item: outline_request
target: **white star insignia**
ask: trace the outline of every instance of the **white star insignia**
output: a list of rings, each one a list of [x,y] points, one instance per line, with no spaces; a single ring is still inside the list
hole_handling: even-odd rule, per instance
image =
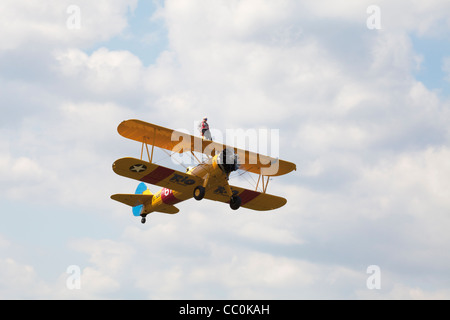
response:
[[[130,167],[130,171],[139,173],[146,170],[147,169],[145,165],[141,164],[136,164],[138,165],[134,165]]]

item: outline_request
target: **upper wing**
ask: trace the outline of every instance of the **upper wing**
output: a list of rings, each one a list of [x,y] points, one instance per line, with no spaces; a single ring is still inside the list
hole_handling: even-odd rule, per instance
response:
[[[287,201],[285,198],[280,197],[268,194],[242,188],[234,186],[230,186],[233,194],[238,195],[241,199],[241,206],[249,209],[261,211],[271,210],[279,208],[285,205]],[[227,194],[225,187],[219,185],[215,187],[206,191],[204,198],[225,203],[230,203],[230,195]]]
[[[117,129],[120,135],[126,138],[156,146],[157,147],[177,152],[182,152],[180,147],[177,151],[175,147],[179,144],[180,140],[177,131],[142,121],[132,119],[134,120],[127,120],[120,123]]]
[[[195,186],[203,184],[203,179],[190,174],[181,172],[141,160],[127,157],[116,160],[113,164],[113,170],[116,174],[133,179],[167,188],[181,192],[190,192],[192,193]]]
[[[193,151],[203,153],[207,155],[212,156],[225,149],[232,148],[239,157],[240,165],[240,169],[257,174],[261,174],[267,176],[277,176],[286,174],[297,169],[294,163],[259,154],[254,152],[233,147],[228,146],[220,143],[204,139],[174,130],[163,127],[138,120],[126,120],[119,124],[118,129],[119,134],[126,138],[156,146],[157,147],[180,153]]]

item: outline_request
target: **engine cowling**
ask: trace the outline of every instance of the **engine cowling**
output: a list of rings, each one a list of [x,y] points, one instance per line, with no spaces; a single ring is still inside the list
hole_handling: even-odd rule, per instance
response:
[[[227,175],[234,171],[238,170],[239,166],[239,161],[238,156],[234,151],[233,149],[227,148],[229,149],[225,149],[218,154],[216,158],[216,162],[220,169]]]

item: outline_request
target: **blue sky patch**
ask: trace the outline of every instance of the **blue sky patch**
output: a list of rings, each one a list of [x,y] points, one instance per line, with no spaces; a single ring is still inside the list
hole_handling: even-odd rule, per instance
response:
[[[154,63],[161,52],[165,50],[168,46],[167,29],[163,20],[154,16],[160,4],[153,1],[143,1],[141,0],[134,11],[129,11],[127,15],[128,27],[119,35],[105,42],[99,42],[86,53],[90,54],[100,48],[105,47],[112,51],[124,50],[129,51],[140,59],[145,67]]]
[[[450,82],[445,78],[449,76],[443,69],[444,60],[446,57],[450,57],[450,41],[440,38],[424,38],[412,35],[411,39],[413,46],[415,52],[421,55],[423,59],[419,70],[415,72],[416,79],[422,82],[429,90],[437,91],[447,98],[450,94]]]

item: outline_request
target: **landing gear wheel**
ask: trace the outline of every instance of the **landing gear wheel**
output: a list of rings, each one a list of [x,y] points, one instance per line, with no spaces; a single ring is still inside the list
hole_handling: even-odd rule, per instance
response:
[[[144,216],[142,216],[141,221],[142,224],[145,224],[146,220],[146,217]]]
[[[199,201],[203,199],[205,195],[205,188],[202,186],[198,186],[194,189],[193,194],[194,198]]]
[[[230,208],[233,210],[238,210],[241,205],[241,198],[238,196],[237,195],[233,195],[230,200]]]

